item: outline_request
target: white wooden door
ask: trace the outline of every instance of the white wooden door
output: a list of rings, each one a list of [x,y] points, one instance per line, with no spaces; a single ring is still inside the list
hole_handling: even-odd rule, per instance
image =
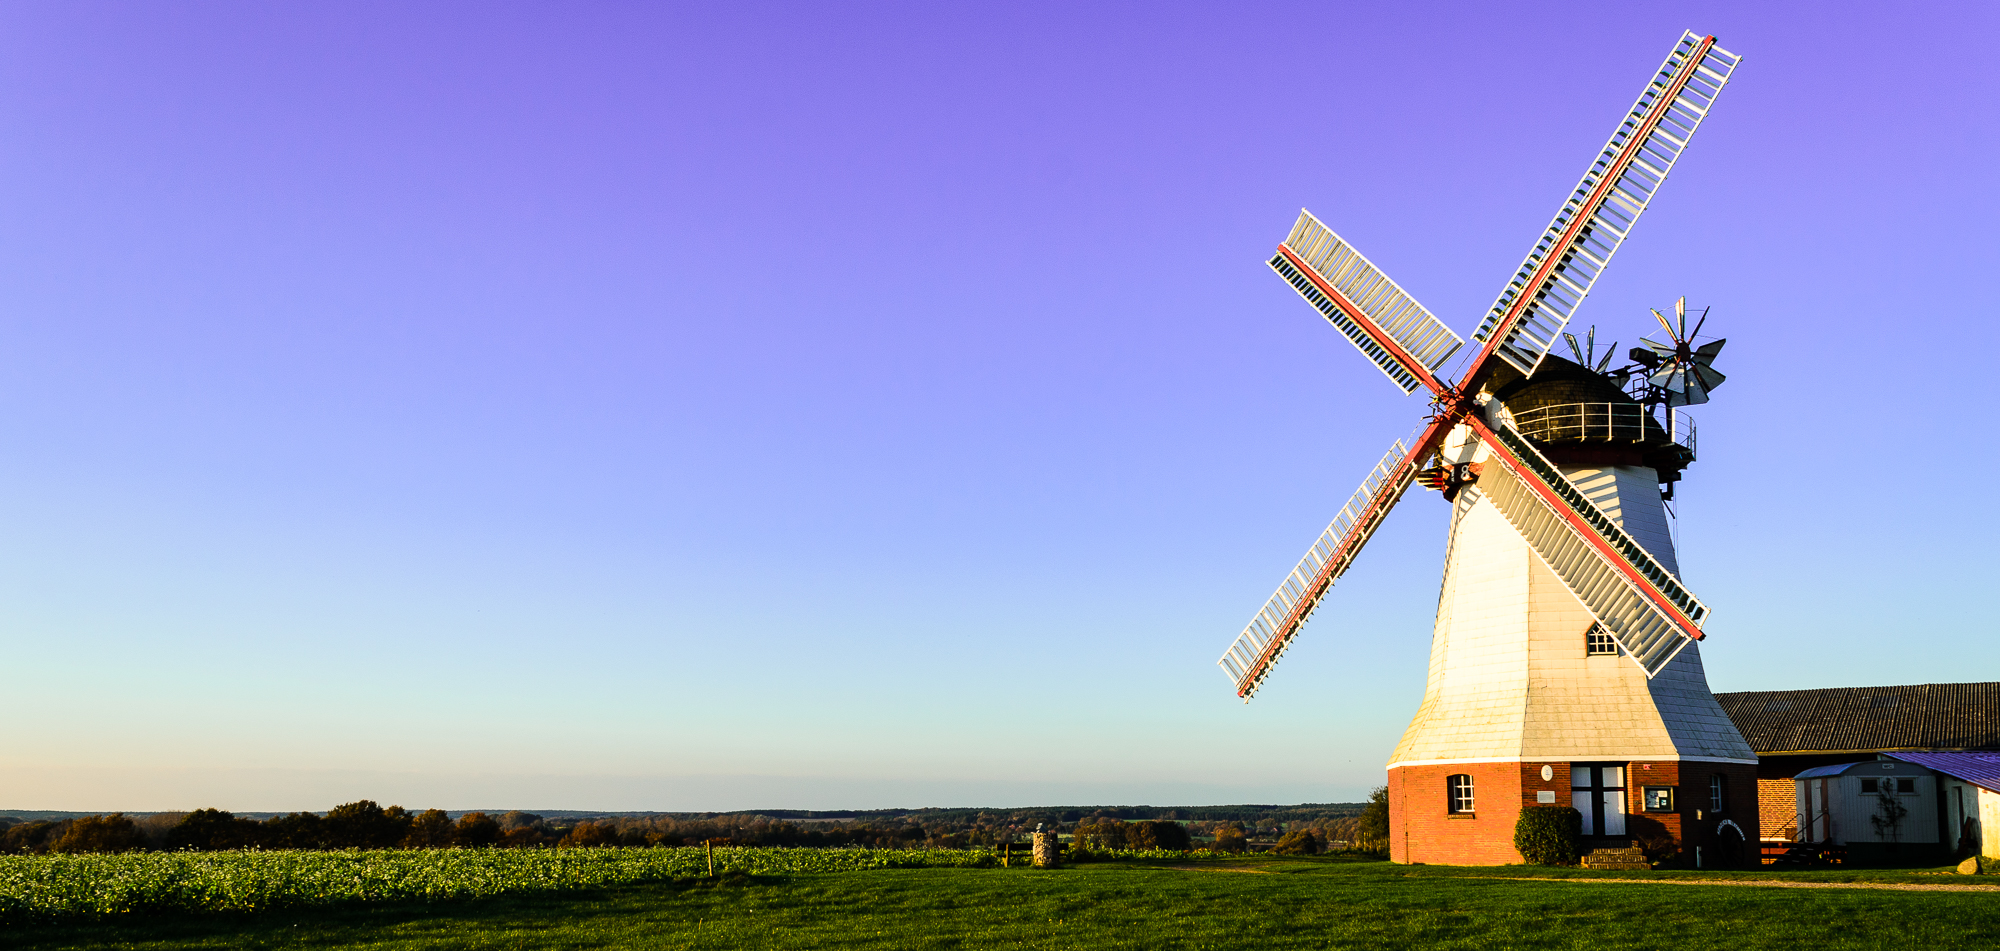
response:
[[[1830,839],[1830,819],[1826,811],[1826,779],[1808,781],[1810,829],[1809,840],[1815,842],[1824,842]]]

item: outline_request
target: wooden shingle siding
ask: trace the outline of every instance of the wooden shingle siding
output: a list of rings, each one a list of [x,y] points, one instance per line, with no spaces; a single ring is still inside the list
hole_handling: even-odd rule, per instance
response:
[[[1724,693],[1715,696],[1749,744],[1760,754],[1892,750],[2000,750],[2000,682]]]

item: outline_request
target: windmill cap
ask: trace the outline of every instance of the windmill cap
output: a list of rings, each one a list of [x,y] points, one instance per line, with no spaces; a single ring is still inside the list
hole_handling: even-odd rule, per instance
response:
[[[1651,467],[1669,482],[1693,459],[1691,450],[1676,443],[1646,409],[1608,376],[1561,357],[1548,355],[1531,379],[1504,364],[1497,368],[1489,383],[1495,396],[1513,418],[1517,429],[1559,465],[1590,466],[1626,465]]]

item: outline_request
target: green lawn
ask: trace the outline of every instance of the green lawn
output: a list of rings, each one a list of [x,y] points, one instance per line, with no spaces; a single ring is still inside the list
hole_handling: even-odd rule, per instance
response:
[[[1591,882],[1612,874],[1519,868],[1483,869],[1396,866],[1373,862],[1252,859],[1232,866],[1266,871],[1186,871],[1136,865],[1090,865],[1057,871],[941,868],[806,874],[625,886],[581,893],[429,905],[355,906],[339,910],[131,919],[105,924],[9,928],[6,944],[13,949],[336,947],[375,948],[1049,948],[1444,948],[1845,949],[1993,947],[2000,932],[2000,891],[1972,893]],[[1768,881],[1898,881],[1957,885],[1994,881],[1911,873],[1833,872],[1715,876]],[[1651,873],[1659,878],[1702,878],[1701,873]],[[1505,877],[1552,875],[1557,880],[1521,881]]]

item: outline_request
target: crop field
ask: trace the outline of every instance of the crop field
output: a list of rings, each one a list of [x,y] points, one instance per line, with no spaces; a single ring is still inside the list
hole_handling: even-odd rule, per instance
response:
[[[380,864],[394,853],[247,854],[250,859],[291,859],[292,865],[217,865],[215,874],[274,875],[287,870],[319,876],[286,890],[266,886],[227,894],[267,897],[194,914],[164,906],[6,925],[9,948],[553,948],[947,949],[1500,948],[1870,949],[1917,946],[1989,947],[2000,930],[2000,891],[1983,879],[1908,872],[1603,873],[1558,869],[1413,867],[1339,857],[1250,857],[1189,863],[1184,856],[1132,856],[1057,870],[980,867],[978,852],[805,853],[801,850],[730,850],[735,871],[710,879],[700,850],[548,850],[527,853],[544,863],[507,866],[476,862],[495,853],[436,853],[430,873]]]
[[[664,848],[658,849],[586,848],[515,850],[477,849],[199,852],[0,856],[0,925],[47,923],[168,913],[258,912],[385,902],[441,902],[708,877],[710,873],[767,876],[904,868],[999,867],[1004,864],[993,850],[753,848]],[[1113,861],[1188,860],[1181,852],[1101,851],[1096,854]]]

